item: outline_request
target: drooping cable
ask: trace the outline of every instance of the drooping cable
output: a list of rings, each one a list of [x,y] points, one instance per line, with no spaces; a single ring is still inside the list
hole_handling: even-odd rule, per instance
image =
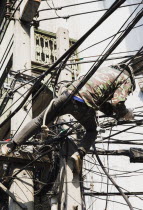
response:
[[[78,4],[65,5],[57,7],[55,7],[53,8],[49,6],[51,8],[46,9],[42,9],[37,12],[41,12],[49,10],[59,10],[70,7],[76,6],[80,6],[84,4],[88,4],[102,1],[103,3],[103,0],[92,0],[92,1],[77,3]],[[49,4],[48,3],[48,5],[49,5]]]
[[[136,24],[142,17],[143,13],[143,9],[141,9],[139,13],[138,13],[134,19],[129,25],[127,29],[125,31],[112,45],[103,56],[97,63],[97,64],[94,65],[83,78],[79,84],[77,86],[72,92],[68,98],[68,100],[70,100],[72,96],[76,94],[85,84],[92,76],[100,66],[113,51],[122,41],[129,33]]]
[[[129,207],[130,210],[133,210],[133,208],[128,198],[117,184],[109,174],[107,170],[105,168],[103,164],[96,151],[96,148],[94,144],[93,149],[94,147],[94,152],[99,163],[102,169],[108,178],[113,184],[122,196],[126,202]]]
[[[61,16],[49,18],[39,19],[38,21],[40,22],[50,20],[61,19],[59,18],[65,19],[69,19],[71,17],[82,15],[93,13],[98,12],[108,11],[108,9],[101,9],[99,10],[91,11],[87,12],[79,13],[66,16]],[[122,8],[126,8],[124,7],[134,6],[139,4],[143,4],[141,3],[135,3],[137,4],[132,4],[119,7]]]
[[[31,94],[33,90],[42,79],[48,74],[64,59],[68,56],[73,54],[73,53],[93,31],[101,25],[105,20],[123,4],[126,0],[116,0],[111,6],[107,12],[100,18],[94,26],[90,29],[70,48],[50,67],[46,72],[41,75],[38,81],[36,81],[32,88],[31,88],[29,92],[25,97],[25,98],[15,110],[0,124],[0,128],[1,127],[10,119],[20,110]]]

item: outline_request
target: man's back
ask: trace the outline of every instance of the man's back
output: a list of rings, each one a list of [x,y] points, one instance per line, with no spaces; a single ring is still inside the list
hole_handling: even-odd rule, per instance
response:
[[[114,103],[118,103],[118,101],[124,101],[126,100],[126,96],[131,92],[132,87],[130,78],[126,71],[123,71],[119,69],[112,67],[105,67],[97,70],[94,74],[87,82],[82,89],[78,92],[77,96],[78,96],[84,100],[87,105],[94,108],[95,109],[97,108],[106,101],[110,100],[112,97],[112,102]],[[75,81],[74,83],[70,85],[69,90],[73,90],[77,85],[80,81]],[[83,78],[82,76],[79,80],[81,81]]]

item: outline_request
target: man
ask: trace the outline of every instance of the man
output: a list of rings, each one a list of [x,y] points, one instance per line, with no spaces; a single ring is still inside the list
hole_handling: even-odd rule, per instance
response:
[[[125,102],[129,94],[135,89],[135,85],[133,75],[131,68],[124,64],[122,64],[98,69],[92,77],[88,81],[69,102],[66,103],[68,97],[72,91],[76,88],[78,83],[84,78],[82,76],[76,81],[71,84],[60,96],[52,101],[48,108],[46,112],[46,126],[57,117],[66,114],[70,114],[77,119],[80,124],[84,127],[86,131],[85,135],[78,146],[78,152],[74,153],[71,157],[75,165],[76,171],[80,172],[80,162],[83,157],[88,151],[95,140],[97,135],[96,112],[98,109],[104,113],[108,116],[112,116],[114,114],[115,118],[118,119],[124,117],[128,118],[130,113],[128,109],[126,109]],[[43,119],[45,113],[45,109],[40,115],[33,119],[18,133],[14,137],[11,143],[7,145],[2,146],[2,154],[6,154],[5,155],[14,150],[17,145],[20,145],[24,142],[35,133],[38,128],[40,132]]]

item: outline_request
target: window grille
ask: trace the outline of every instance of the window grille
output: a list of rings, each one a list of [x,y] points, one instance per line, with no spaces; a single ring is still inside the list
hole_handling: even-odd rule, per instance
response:
[[[35,29],[35,61],[39,63],[40,64],[45,64],[50,65],[54,63],[57,59],[57,49],[56,38],[56,34],[54,33],[49,32]],[[74,65],[70,65],[69,66],[73,72],[73,78],[75,78],[77,76],[78,72],[78,65]],[[75,51],[75,53],[71,58],[71,64],[75,62],[78,58]],[[72,46],[74,44],[76,40],[70,39],[70,46]]]

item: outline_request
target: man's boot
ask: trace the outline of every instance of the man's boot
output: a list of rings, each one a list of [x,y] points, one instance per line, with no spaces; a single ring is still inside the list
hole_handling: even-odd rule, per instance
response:
[[[77,153],[76,151],[71,157],[71,159],[73,163],[73,173],[80,174],[82,167],[82,163],[83,157],[85,154],[85,152],[79,149]]]

